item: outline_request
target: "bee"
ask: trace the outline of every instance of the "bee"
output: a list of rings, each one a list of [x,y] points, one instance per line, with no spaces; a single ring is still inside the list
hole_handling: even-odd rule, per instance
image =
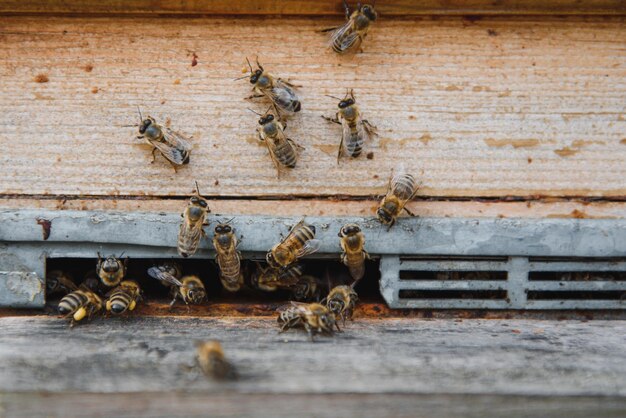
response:
[[[333,313],[336,319],[341,319],[344,324],[345,324],[346,319],[351,319],[355,307],[358,300],[358,295],[351,286],[341,285],[333,288],[325,299],[324,302],[329,311]]]
[[[162,268],[163,266],[148,268],[148,274],[152,277],[170,286],[171,292],[173,298],[170,304],[170,307],[174,305],[179,298],[183,300],[187,305],[192,304],[199,304],[205,300],[207,296],[205,286],[199,277],[192,275],[188,275],[181,278],[180,280],[164,268]]]
[[[160,281],[164,286],[168,287],[172,286],[171,279],[169,280],[164,276],[171,276],[175,279],[179,280],[183,276],[182,269],[180,264],[174,261],[167,261],[152,267],[147,270],[148,275]]]
[[[82,284],[81,282],[81,287],[85,287],[91,291],[97,294],[102,294],[107,292],[109,288],[105,287],[98,276],[95,269],[90,269],[84,276]]]
[[[263,67],[259,62],[257,57],[256,63],[258,68],[254,71],[249,60],[246,58],[250,71],[250,82],[253,86],[253,95],[248,99],[254,98],[265,97],[269,99],[277,115],[280,115],[280,110],[290,113],[295,113],[301,111],[301,103],[297,95],[294,90],[295,86],[287,81],[277,78],[265,71]]]
[[[387,225],[391,228],[403,209],[411,216],[416,216],[404,206],[416,195],[419,187],[412,174],[402,173],[390,178],[386,194],[382,200],[377,211],[377,216],[380,222]]]
[[[346,0],[343,3],[346,18],[346,22],[341,26],[323,30],[322,32],[327,32],[332,31],[329,42],[331,49],[337,53],[344,53],[351,49],[354,50],[358,49],[368,32],[372,22],[376,21],[377,17],[377,13],[372,5],[367,4],[363,5],[359,3],[355,11],[351,12]]]
[[[297,301],[319,301],[321,296],[321,288],[319,285],[318,279],[310,275],[302,275],[294,285],[290,287],[292,294],[293,299]]]
[[[78,289],[78,286],[73,282],[72,277],[67,274],[59,270],[55,270],[49,272],[46,276],[46,285],[47,295],[59,294],[63,294],[65,295],[74,291]]]
[[[275,119],[274,114],[267,114],[259,119],[259,126],[257,129],[259,140],[267,146],[270,156],[277,170],[277,177],[280,177],[281,168],[295,168],[299,155],[299,150],[304,149],[291,139],[286,137],[284,132],[285,128],[285,124]]]
[[[225,359],[221,344],[217,341],[209,341],[205,342],[200,342],[196,343],[197,351],[197,364],[206,376],[219,380],[227,380],[234,379],[238,376],[236,370],[232,364]]]
[[[279,308],[278,325],[279,323],[281,333],[289,329],[294,328],[303,327],[307,332],[312,342],[315,334],[320,334],[333,335],[333,327],[339,328],[332,313],[324,305],[317,303],[306,304],[306,303],[291,302],[290,304]]]
[[[275,291],[279,288],[289,288],[297,284],[304,271],[304,267],[302,264],[296,263],[290,265],[284,268],[279,269],[270,267],[264,268],[257,262],[257,273],[255,283],[254,283],[257,288],[264,291],[271,292]]]
[[[303,218],[299,223],[294,226],[286,237],[281,242],[277,244],[267,253],[266,258],[268,264],[274,268],[284,268],[294,263],[300,258],[315,252],[321,247],[321,240],[314,239],[316,231],[315,226],[306,224]]]
[[[237,238],[233,231],[232,227],[226,223],[221,223],[216,226],[214,232],[213,244],[216,251],[216,261],[220,269],[220,279],[223,285],[228,291],[233,292],[240,290],[243,280],[243,275],[241,271],[241,253],[237,250],[238,242]]]
[[[337,235],[341,238],[340,243],[343,252],[341,256],[341,262],[346,266],[347,266],[355,283],[362,279],[365,273],[365,260],[370,258],[369,254],[364,250],[365,237],[359,226],[355,224],[347,224],[342,227]]]
[[[121,284],[108,294],[108,298],[105,304],[106,310],[115,314],[122,314],[128,310],[131,311],[135,309],[137,303],[141,298],[142,293],[138,283],[132,280],[125,280],[120,283]]]
[[[193,256],[197,250],[201,239],[205,234],[203,227],[206,223],[207,216],[210,211],[207,201],[200,194],[197,182],[196,183],[196,195],[191,197],[186,208],[181,216],[183,220],[180,226],[178,238],[178,253],[185,258]]]
[[[188,164],[190,160],[191,146],[187,139],[179,133],[157,123],[154,118],[149,116],[144,119],[139,111],[140,122],[138,139],[145,139],[147,143],[153,147],[152,152],[152,163],[156,160],[155,152],[158,151],[168,160],[175,170],[180,166]]]
[[[344,99],[339,99],[333,96],[328,96],[340,100],[338,106],[339,110],[334,118],[323,116],[323,118],[331,122],[342,125],[342,136],[338,150],[337,163],[343,154],[355,158],[361,155],[364,145],[373,135],[377,135],[376,128],[363,118],[356,104],[353,90],[350,90]]]
[[[126,274],[128,261],[128,258],[122,260],[120,254],[120,258],[116,258],[114,254],[104,259],[101,257],[100,253],[97,253],[98,257],[98,262],[96,268],[96,272],[102,283],[109,288],[117,286],[122,281]]]
[[[84,287],[82,287],[77,290],[69,294],[62,298],[58,306],[59,313],[65,317],[72,317],[71,326],[87,317],[89,319],[96,313],[103,309],[103,303],[101,298],[95,293]]]

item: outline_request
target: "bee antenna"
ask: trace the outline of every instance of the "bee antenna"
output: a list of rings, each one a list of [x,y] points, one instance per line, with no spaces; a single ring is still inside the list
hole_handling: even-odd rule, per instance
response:
[[[118,256],[117,258],[121,259],[125,253],[125,251],[124,251],[120,254],[119,258]]]
[[[259,61],[258,56],[257,54],[256,59],[256,63],[260,70],[261,69],[263,72],[263,68]]]
[[[234,81],[236,81],[250,77],[248,76],[250,75],[245,75],[241,77],[239,77],[234,79]]]
[[[259,116],[263,116],[263,115],[249,108],[248,109],[248,110]]]
[[[143,120],[143,117],[140,110],[139,106],[137,106],[138,113],[140,117],[140,124]]]
[[[221,222],[225,224],[230,224],[230,222],[236,217],[233,217],[229,219],[226,221]]]
[[[194,180],[195,184],[196,190],[197,195],[200,196],[199,188],[197,180]]]
[[[326,95],[324,96],[328,97],[341,101],[344,99],[341,99],[335,96],[330,95]]]
[[[253,70],[250,62],[248,58],[246,56],[246,60],[249,66],[251,74],[252,72],[253,74]],[[258,62],[258,58],[257,56],[257,60]]]

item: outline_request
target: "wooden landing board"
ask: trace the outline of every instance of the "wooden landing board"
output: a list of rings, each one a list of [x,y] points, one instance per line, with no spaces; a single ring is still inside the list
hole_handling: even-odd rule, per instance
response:
[[[43,317],[6,317],[0,319],[0,392],[93,392],[98,393],[183,391],[195,394],[266,394],[375,393],[577,396],[626,396],[626,323],[622,321],[440,320],[393,319],[377,320],[357,320],[346,325],[345,333],[310,343],[305,333],[293,332],[278,335],[274,319],[244,318],[128,318],[101,320],[69,329],[65,320]],[[220,384],[205,379],[186,369],[194,360],[194,340],[220,339],[227,355],[239,368],[242,379],[236,383]]]
[[[325,36],[315,31],[339,23],[340,19],[233,19],[4,17],[0,25],[0,156],[0,194],[152,196],[188,195],[196,178],[204,194],[212,196],[329,195],[369,196],[384,192],[389,172],[400,164],[423,180],[423,196],[626,196],[626,49],[626,19],[621,17],[515,18],[464,19],[460,18],[380,19],[366,43],[364,54],[342,58],[324,49]],[[306,148],[296,169],[278,181],[266,149],[255,140],[256,117],[245,108],[265,111],[266,104],[243,101],[251,85],[245,80],[236,82],[247,57],[258,54],[266,68],[301,85],[303,112],[289,122],[288,134]],[[333,114],[337,102],[324,94],[342,96],[346,88],[354,88],[365,116],[379,128],[380,136],[369,145],[374,159],[334,162],[341,129],[324,122],[320,116]],[[163,121],[170,117],[172,127],[194,137],[191,164],[176,173],[161,159],[150,165],[150,153],[134,137],[136,129],[123,126],[137,123],[136,106]]]

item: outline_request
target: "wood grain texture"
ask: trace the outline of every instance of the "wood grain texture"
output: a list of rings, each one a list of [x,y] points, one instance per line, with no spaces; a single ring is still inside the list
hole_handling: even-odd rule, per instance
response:
[[[188,195],[196,178],[204,194],[212,196],[311,195],[369,196],[384,193],[389,172],[400,164],[423,180],[423,196],[473,196],[530,195],[615,197],[626,195],[626,44],[625,18],[492,18],[475,21],[458,18],[380,21],[365,44],[365,53],[352,57],[339,57],[324,49],[325,36],[315,31],[336,23],[338,19],[189,19],[4,17],[0,32],[0,138],[0,194],[99,195]],[[255,142],[256,117],[245,108],[265,111],[266,104],[243,101],[251,88],[246,80],[233,81],[241,72],[245,57],[258,54],[266,68],[301,85],[303,111],[289,122],[288,134],[306,148],[296,169],[278,180],[266,150]],[[341,95],[351,86],[367,118],[379,127],[380,137],[371,143],[372,158],[334,163],[341,130],[324,122],[319,115],[333,113],[337,102],[324,94]],[[149,151],[134,138],[135,129],[123,126],[137,123],[136,105],[162,121],[170,117],[172,127],[194,137],[191,163],[176,174],[160,157],[151,166]],[[192,67],[192,53],[196,53],[198,65]]]
[[[626,217],[626,202],[546,201],[513,202],[447,201],[413,201],[406,206],[415,214],[421,217],[512,218],[531,218],[614,219]],[[220,200],[209,200],[212,212],[221,214],[258,215],[279,214],[283,216],[373,216],[379,201],[329,200],[314,199],[310,200]],[[186,205],[185,201],[169,199],[70,199],[60,198],[46,199],[24,198],[14,199],[0,198],[0,209],[88,210],[130,212],[148,212],[181,213]]]
[[[97,13],[110,14],[114,13],[125,14],[139,13],[156,14],[254,14],[319,15],[342,14],[341,1],[337,0],[256,0],[238,1],[216,0],[109,0],[103,1],[91,0],[5,0],[0,5],[0,13]],[[432,14],[597,14],[614,14],[626,12],[626,7],[621,0],[523,0],[494,1],[490,0],[422,0],[418,2],[410,0],[391,0],[375,4],[383,16],[398,16]]]
[[[296,331],[278,334],[275,319],[241,318],[142,318],[132,317],[103,319],[69,329],[66,320],[40,317],[0,318],[0,392],[12,391],[89,392],[97,393],[175,391],[200,394],[205,393],[286,393],[290,394],[327,393],[485,394],[498,395],[582,396],[589,395],[626,396],[626,322],[622,321],[438,320],[395,319],[375,320],[357,320],[346,325],[344,333],[310,343],[305,333]],[[194,340],[217,339],[221,341],[227,357],[239,368],[242,379],[230,384],[221,384],[200,378],[184,366],[194,364]]]

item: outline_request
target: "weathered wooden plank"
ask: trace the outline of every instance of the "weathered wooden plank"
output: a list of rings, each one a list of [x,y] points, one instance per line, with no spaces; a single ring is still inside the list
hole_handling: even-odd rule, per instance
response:
[[[315,31],[332,24],[337,20],[287,19],[149,19],[5,17],[0,26],[0,78],[0,142],[1,146],[0,194],[130,195],[187,195],[195,178],[206,195],[374,195],[384,192],[388,174],[400,163],[424,180],[423,195],[439,196],[557,195],[626,196],[626,137],[626,63],[624,18],[521,18],[466,20],[459,18],[381,21],[365,44],[365,53],[352,57],[339,57],[323,50],[324,36]],[[266,105],[242,101],[249,92],[249,82],[231,80],[241,73],[244,57],[258,54],[267,68],[302,85],[303,112],[289,123],[289,135],[306,147],[298,167],[278,181],[265,149],[255,144],[256,118],[245,107],[263,111]],[[333,113],[336,103],[324,94],[342,95],[346,88],[353,87],[367,117],[380,128],[381,137],[372,143],[373,160],[345,161],[337,167],[334,157],[340,130],[323,122],[319,115]],[[122,127],[137,122],[135,105],[163,120],[171,117],[173,127],[195,137],[191,163],[176,174],[162,159],[150,166],[150,154],[133,137],[134,129]],[[198,65],[192,67],[192,53],[196,53]]]
[[[0,13],[100,13],[107,14],[118,13],[123,14],[142,13],[153,14],[157,13],[176,14],[262,14],[315,15],[342,14],[341,1],[337,0],[308,1],[304,0],[253,0],[238,2],[223,0],[202,1],[192,0],[134,0],[130,1],[112,0],[103,1],[91,0],[54,0],[50,1],[34,0],[4,0],[0,6]],[[499,2],[488,0],[423,0],[419,2],[408,0],[391,0],[376,4],[377,8],[383,16],[433,14],[556,14],[614,14],[626,12],[624,3],[618,0],[522,0]]]
[[[358,320],[346,325],[344,333],[310,343],[304,333],[294,331],[279,335],[274,319],[138,318],[102,319],[70,329],[65,320],[43,317],[11,317],[0,319],[0,391],[94,392],[99,393],[173,391],[200,393],[305,393],[506,394],[551,396],[556,395],[589,395],[626,396],[626,323],[622,321],[589,321],[473,320],[469,321],[396,319],[380,320]],[[184,367],[193,364],[195,339],[220,339],[228,356],[240,369],[242,379],[236,383],[220,384],[196,377]]]
[[[413,201],[406,206],[419,217],[511,218],[580,218],[613,219],[626,217],[626,202],[607,202],[567,201],[554,201],[499,202],[481,201]],[[238,200],[218,199],[209,201],[212,212],[221,214],[262,215],[279,214],[283,216],[372,216],[380,203],[376,200],[368,200],[364,201],[328,199],[286,200]],[[91,199],[55,197],[42,199],[30,198],[0,198],[0,209],[90,210],[130,212],[181,213],[187,202],[176,199],[153,199],[149,197],[133,199],[121,199],[113,198]]]

